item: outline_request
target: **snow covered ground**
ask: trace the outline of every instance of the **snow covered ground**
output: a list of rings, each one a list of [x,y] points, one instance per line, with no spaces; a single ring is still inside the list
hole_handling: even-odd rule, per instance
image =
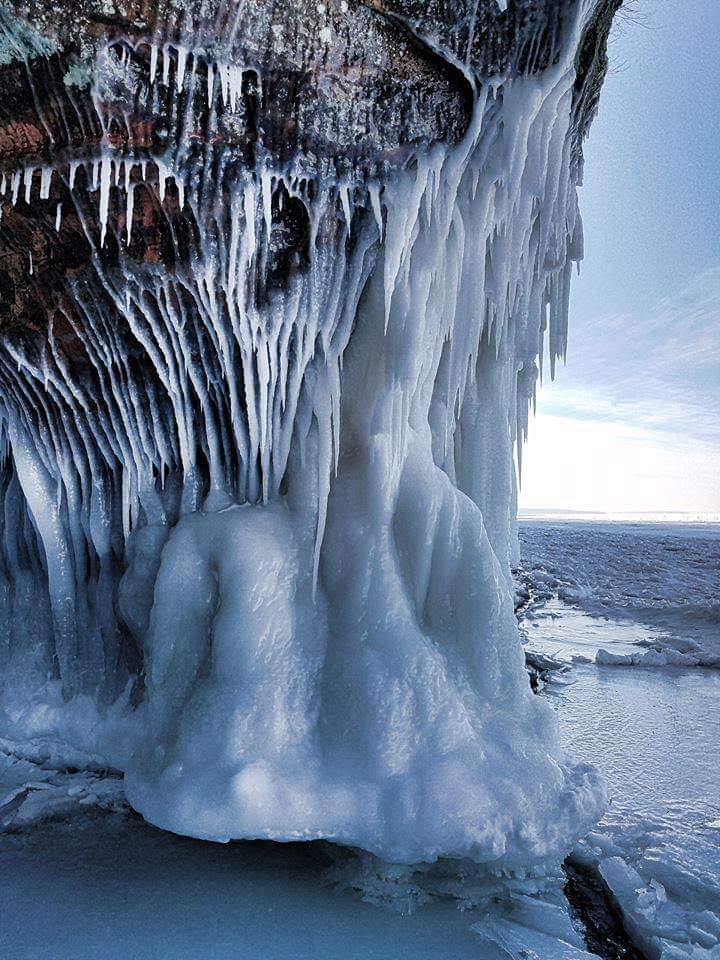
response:
[[[563,642],[572,635],[582,644],[579,634],[596,634],[598,649],[591,651],[594,659],[609,633],[597,618],[612,619],[615,643],[621,638],[634,649],[616,647],[599,658],[606,663],[629,663],[651,666],[670,665],[720,665],[720,523],[621,523],[544,520],[521,523],[522,570],[526,604],[524,619],[534,626],[537,617],[555,616],[560,611],[567,627],[545,633]],[[576,616],[583,612],[596,620]]]
[[[1,960],[174,960],[214,958],[320,960],[431,960],[590,960],[581,922],[565,901],[561,878],[498,878],[494,888],[478,887],[468,863],[413,873],[323,844],[205,843],[156,830],[131,813],[124,801],[121,776],[115,770],[68,766],[50,744],[21,747],[6,740],[0,746],[0,952]],[[720,956],[720,766],[716,757],[720,723],[720,671],[709,666],[719,649],[716,598],[720,529],[706,526],[625,526],[570,523],[522,523],[521,618],[529,652],[541,668],[542,694],[557,709],[563,741],[576,757],[596,763],[609,784],[612,805],[599,825],[573,852],[574,863],[602,880],[620,908],[627,932],[646,958],[714,960]],[[671,664],[668,650],[683,654],[682,668]],[[656,651],[655,662],[636,655]]]
[[[575,860],[598,871],[622,908],[628,932],[649,958],[720,957],[720,765],[717,752],[720,727],[720,662],[719,578],[720,566],[720,526],[707,525],[549,522],[521,523],[523,626],[532,660],[548,669],[544,693],[556,706],[563,737],[572,752],[596,764],[609,784],[612,805],[596,830],[576,847]]]

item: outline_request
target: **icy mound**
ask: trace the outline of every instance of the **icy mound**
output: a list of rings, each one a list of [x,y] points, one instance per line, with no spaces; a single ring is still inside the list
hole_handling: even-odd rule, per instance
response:
[[[88,696],[102,708],[127,695],[132,757],[122,760],[129,800],[149,821],[181,833],[208,838],[336,839],[403,863],[462,856],[507,872],[559,857],[601,812],[604,794],[591,769],[564,761],[552,712],[529,691],[513,610],[509,564],[515,550],[515,445],[521,443],[547,332],[551,365],[565,350],[570,272],[583,253],[577,201],[579,88],[575,58],[594,5],[577,2],[562,19],[567,34],[544,70],[476,82],[472,122],[459,143],[437,144],[381,177],[339,177],[330,164],[309,170],[302,162],[245,161],[215,145],[204,167],[191,149],[140,159],[114,152],[116,124],[107,126],[99,159],[41,172],[40,202],[61,182],[67,205],[57,210],[57,230],[68,215],[92,247],[92,263],[73,275],[68,296],[55,305],[45,340],[9,339],[0,358],[3,442],[6,446],[4,556],[7,715],[17,733],[23,722],[17,691],[43,691],[49,674],[69,702]],[[149,88],[174,86],[189,118],[197,95],[232,112],[248,92],[243,79],[219,64],[219,80],[207,64],[208,94],[196,92],[196,53],[168,45],[151,51]],[[1,185],[12,205],[31,202],[38,178],[28,166]],[[101,59],[104,87],[119,86],[133,59],[126,51],[117,65]],[[52,736],[52,712],[44,731],[36,709],[27,736]],[[88,728],[88,751],[102,741]]]
[[[442,648],[440,630],[421,629],[407,594],[408,583],[389,554],[380,558],[369,581],[358,576],[358,556],[367,563],[378,542],[371,528],[357,536],[350,562],[339,555],[348,549],[342,536],[331,559],[341,604],[312,599],[312,536],[305,539],[285,507],[237,507],[209,516],[190,515],[176,526],[163,552],[149,634],[148,749],[138,752],[125,773],[129,801],[154,823],[174,831],[206,838],[263,837],[287,840],[325,837],[362,847],[395,862],[411,862],[455,855],[517,867],[560,851],[571,834],[599,812],[599,783],[590,768],[564,769],[548,751],[556,746],[554,725],[542,702],[528,697],[513,624],[500,597],[473,623],[476,591],[497,596],[498,571],[479,523],[467,517],[462,537],[450,543],[434,543],[432,563],[445,573],[436,585],[447,617],[456,618],[452,649]],[[422,484],[411,489],[422,517],[438,494]],[[394,534],[395,543],[418,533],[415,513],[407,529]],[[505,638],[503,644],[488,645],[488,635]]]
[[[539,345],[548,300],[553,302],[552,335],[562,339],[565,295],[576,213],[574,194],[567,191],[567,129],[571,74],[560,71],[544,85],[526,82],[481,99],[474,128],[458,153],[439,153],[384,191],[384,255],[370,276],[344,358],[340,396],[328,398],[328,428],[336,420],[334,440],[319,429],[292,470],[286,502],[181,519],[163,548],[146,646],[150,749],[137,754],[126,775],[130,800],[149,820],[179,832],[219,839],[242,836],[288,839],[331,837],[404,863],[451,855],[518,865],[557,853],[598,814],[602,800],[597,781],[583,768],[571,772],[560,765],[553,720],[529,691],[513,618],[507,570],[514,494],[511,444],[516,416],[523,417],[528,368]],[[549,144],[538,161],[528,143]]]

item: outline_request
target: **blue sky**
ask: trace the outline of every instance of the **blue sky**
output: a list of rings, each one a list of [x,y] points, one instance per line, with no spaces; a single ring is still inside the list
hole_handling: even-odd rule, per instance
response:
[[[720,77],[720,0],[639,0],[627,10],[632,19],[617,26],[610,47],[611,69],[586,149],[585,181],[579,196],[585,224],[586,257],[572,294],[568,364],[543,385],[524,460],[520,508],[632,511],[720,512]]]

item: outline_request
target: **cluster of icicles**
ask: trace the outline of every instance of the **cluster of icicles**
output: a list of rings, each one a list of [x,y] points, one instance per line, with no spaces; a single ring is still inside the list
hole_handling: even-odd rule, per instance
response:
[[[78,188],[69,170],[66,185],[94,253],[92,264],[60,300],[42,345],[6,341],[0,354],[2,437],[6,450],[3,580],[7,678],[27,677],[33,663],[60,677],[66,697],[83,691],[111,701],[145,663],[150,725],[126,780],[132,802],[155,823],[202,836],[331,836],[405,863],[445,855],[520,863],[560,848],[598,813],[598,790],[585,774],[561,772],[551,719],[528,691],[508,589],[515,506],[514,445],[523,433],[547,329],[552,362],[565,350],[570,272],[583,243],[571,166],[572,64],[561,62],[542,77],[487,85],[479,92],[472,125],[458,147],[437,146],[382,183],[303,179],[295,170],[227,168],[212,192],[171,155],[141,162],[104,151]],[[172,176],[179,201],[167,215],[173,243],[180,218],[192,222],[190,254],[179,249],[171,271],[129,257],[134,189],[153,189],[162,207]],[[275,249],[280,197],[301,200],[307,217],[307,259],[271,289],[262,284]],[[70,363],[56,330],[60,317],[84,352],[86,363]],[[29,170],[10,179],[15,202],[22,182],[30,198],[35,175]],[[102,255],[110,230],[117,236],[117,259]],[[47,198],[52,172],[42,172],[41,193]],[[35,611],[36,630],[16,630]],[[125,208],[125,231],[111,212]]]
[[[35,186],[37,199],[45,202],[50,198],[54,176],[58,177],[71,193],[75,189],[79,170],[83,170],[88,192],[97,196],[97,220],[100,226],[100,247],[104,246],[108,228],[111,190],[121,191],[125,194],[123,240],[128,246],[132,239],[136,190],[138,186],[151,186],[156,190],[160,205],[165,202],[169,180],[174,183],[180,212],[186,207],[185,179],[181,176],[176,177],[162,158],[127,158],[121,155],[106,154],[92,161],[74,160],[59,171],[50,166],[35,167],[31,165],[0,176],[0,197],[9,199],[14,208],[21,196],[27,205],[33,201]],[[254,202],[261,211],[267,242],[271,228],[273,195],[281,183],[288,197],[298,198],[310,206],[308,177],[278,174],[265,167],[247,179],[259,187]],[[349,236],[355,207],[355,189],[348,179],[336,183],[331,189],[339,200]],[[381,185],[375,180],[364,185],[363,191],[374,215],[379,235],[382,236]],[[59,233],[62,223],[62,203],[58,203],[55,212],[55,228]],[[2,219],[3,202],[0,202],[0,223]]]
[[[161,112],[162,99],[173,93],[184,94],[182,117],[176,118],[179,133],[197,108],[196,98],[204,91],[205,102],[199,106],[208,110],[207,123],[213,125],[218,108],[236,113],[243,98],[243,84],[251,77],[256,97],[262,95],[262,80],[257,70],[233,63],[213,60],[202,50],[193,50],[178,44],[123,41],[108,46],[102,57],[106,76],[120,73],[129,90],[140,81],[141,75],[132,71],[146,61],[146,106],[151,116]],[[99,195],[99,220],[101,224],[101,246],[105,241],[110,187],[122,187],[126,195],[127,243],[131,240],[135,185],[146,182],[149,167],[153,168],[152,179],[163,202],[168,179],[173,176],[161,157],[131,157],[105,153],[93,160],[75,160],[56,170],[53,166],[27,166],[0,177],[0,197],[10,199],[14,206],[22,194],[26,203],[32,201],[34,180],[39,175],[39,198],[46,201],[50,195],[53,176],[57,173],[73,191],[79,169],[84,169],[88,191]],[[111,123],[99,98],[96,107],[106,138],[110,133]],[[175,178],[181,209],[184,205],[185,174]],[[56,230],[61,229],[62,205],[56,207]],[[294,178],[294,194],[298,191],[300,177]],[[205,71],[205,81],[198,83],[200,69]],[[0,201],[0,221],[4,205]],[[137,58],[133,67],[132,57]],[[268,170],[264,176],[272,176]]]
[[[126,41],[122,44],[120,55],[120,68],[127,68],[132,55],[149,56],[149,78],[150,86],[160,81],[164,87],[172,86],[179,95],[188,87],[194,88],[194,82],[201,64],[205,66],[207,99],[210,104],[215,94],[215,82],[218,81],[223,105],[235,110],[242,94],[243,79],[249,69],[237,64],[209,59],[205,51],[191,49],[179,44],[133,43]]]
[[[63,176],[71,196],[79,167],[85,168],[86,194],[96,196],[100,246],[106,241],[111,189],[126,192],[125,242],[131,239],[134,190],[149,184],[164,202],[168,179],[174,178],[182,210],[187,202],[202,234],[196,252],[177,272],[134,275],[132,263],[107,271],[96,256],[92,279],[75,284],[74,309],[64,315],[87,354],[92,372],[77,378],[56,343],[52,321],[45,346],[35,354],[8,341],[2,355],[3,432],[13,450],[28,450],[58,511],[58,528],[43,548],[48,557],[80,535],[101,558],[120,503],[123,536],[150,517],[172,523],[182,511],[198,509],[208,496],[217,503],[266,500],[279,494],[294,439],[301,445],[312,423],[321,431],[319,483],[325,498],[338,460],[342,361],[370,273],[383,273],[386,353],[397,340],[399,378],[414,352],[412,341],[433,343],[434,409],[443,409],[442,423],[433,422],[440,460],[464,458],[456,434],[464,404],[481,388],[475,377],[482,350],[501,357],[516,386],[500,414],[510,444],[526,430],[528,403],[534,394],[537,357],[549,325],[551,362],[564,353],[571,261],[582,257],[576,197],[569,173],[571,74],[559,74],[527,111],[526,81],[482,90],[466,141],[452,150],[439,146],[391,184],[314,183],[282,171],[251,171],[233,187],[231,201],[195,196],[170,158],[134,159],[105,153],[93,162],[73,162],[62,172],[46,166],[39,171],[39,198],[48,199],[53,175]],[[287,195],[302,198],[310,218],[310,255],[308,269],[258,307],[253,284],[271,238],[272,197],[281,185]],[[29,167],[1,180],[0,194],[30,202],[38,168]],[[64,633],[73,617],[55,617],[55,630]],[[153,376],[131,361],[139,349]],[[323,503],[319,505],[317,549],[322,543]],[[84,590],[83,569],[69,593]],[[399,438],[408,409],[398,411]],[[72,666],[67,686],[84,671]],[[497,544],[499,556],[508,556],[508,542]],[[182,489],[165,490],[168,476]],[[98,245],[91,222],[85,232]],[[35,497],[27,490],[31,515]],[[93,685],[102,678],[90,670]]]

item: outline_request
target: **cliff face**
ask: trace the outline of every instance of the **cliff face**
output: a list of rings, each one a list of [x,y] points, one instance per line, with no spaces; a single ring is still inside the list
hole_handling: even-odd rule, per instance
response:
[[[576,191],[585,134],[604,75],[607,33],[620,0],[481,0],[477,3],[351,2],[17,0],[0,6],[0,432],[4,448],[0,626],[4,670],[0,717],[23,717],[26,704],[87,697],[102,709],[127,693],[128,750],[122,758],[132,802],[155,823],[202,836],[332,837],[407,862],[453,855],[514,867],[556,856],[598,813],[602,795],[591,771],[562,763],[553,720],[527,689],[508,583],[515,505],[514,444],[521,442],[539,363],[564,353],[571,268],[583,255]]]
[[[561,56],[578,9],[574,0],[525,0],[502,7],[493,0],[427,4],[403,0],[367,3],[263,2],[227,3],[223,0],[115,2],[36,0],[3,4],[0,17],[0,168],[5,176],[5,226],[0,253],[0,322],[5,331],[43,329],[64,281],[90,265],[94,250],[74,212],[65,180],[72,164],[86,164],[109,152],[118,159],[171,155],[200,180],[211,175],[219,162],[252,169],[263,165],[294,168],[298,176],[378,179],[426,154],[434,143],[458,143],[470,124],[475,91],[485,83],[520,75],[539,75]],[[576,53],[574,153],[580,157],[582,137],[591,118],[604,73],[606,38],[619,0],[597,0]],[[150,191],[138,192],[133,260],[173,266],[172,239]],[[303,211],[292,204],[274,220],[287,248],[269,268],[276,280],[289,268],[287,259],[307,242],[309,224]],[[112,190],[113,215],[123,230],[126,215]],[[114,257],[112,237],[102,257]],[[43,169],[50,178],[45,188],[40,184]]]

